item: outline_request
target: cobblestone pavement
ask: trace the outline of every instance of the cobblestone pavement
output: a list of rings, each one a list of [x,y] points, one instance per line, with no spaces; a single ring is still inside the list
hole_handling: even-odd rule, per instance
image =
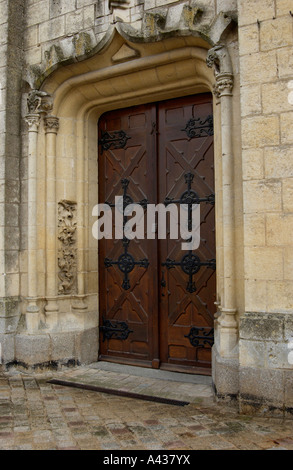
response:
[[[12,371],[0,374],[0,450],[166,450],[247,450],[284,449],[293,450],[293,420],[283,420],[272,418],[241,416],[233,409],[215,403],[209,396],[182,407],[123,397],[48,383],[51,378],[60,376],[56,373],[29,374]],[[162,382],[162,387],[172,388],[170,383]]]

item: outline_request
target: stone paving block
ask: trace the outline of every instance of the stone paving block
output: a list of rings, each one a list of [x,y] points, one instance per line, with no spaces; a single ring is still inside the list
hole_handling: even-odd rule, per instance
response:
[[[0,400],[0,449],[21,450],[145,450],[232,450],[293,449],[292,420],[287,420],[242,416],[236,411],[211,401],[207,404],[192,404],[180,407],[115,396],[73,388],[59,386],[47,383],[45,374],[21,375],[16,378],[11,377],[8,372],[0,376],[1,385],[7,394],[8,399]],[[15,403],[9,400],[16,389],[23,392],[20,402]],[[161,389],[166,389],[166,383],[161,382]]]

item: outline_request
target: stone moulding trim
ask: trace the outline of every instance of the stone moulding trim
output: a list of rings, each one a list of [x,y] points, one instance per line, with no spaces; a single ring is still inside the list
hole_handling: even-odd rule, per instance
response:
[[[76,231],[77,226],[76,217],[76,202],[63,200],[58,203],[58,238],[59,242],[58,257],[58,266],[60,270],[58,274],[59,282],[58,294],[69,294],[76,293],[77,263]]]
[[[100,52],[112,41],[115,34],[118,34],[127,41],[133,43],[150,43],[174,37],[185,37],[190,36],[197,37],[202,39],[212,46],[218,44],[227,31],[237,25],[237,18],[235,12],[224,13],[220,12],[209,25],[201,25],[200,20],[201,15],[198,15],[198,8],[191,8],[186,4],[183,16],[177,19],[177,23],[168,28],[165,27],[165,21],[161,21],[161,15],[156,12],[145,12],[141,22],[145,25],[147,17],[149,23],[151,18],[154,28],[141,28],[141,30],[136,29],[126,22],[119,21],[115,24],[111,24],[102,38],[97,42],[96,38],[93,32],[90,34],[83,32],[73,35],[71,47],[68,47],[68,39],[57,41],[51,46],[49,51],[45,51],[45,59],[41,64],[28,67],[25,72],[24,80],[28,82],[32,88],[39,89],[46,77],[47,77],[60,66],[79,62],[91,57]],[[186,13],[194,14],[194,18],[186,19]],[[85,46],[80,48],[80,42]],[[75,44],[79,44],[78,49]]]
[[[64,99],[75,87],[87,85],[101,81],[123,76],[131,73],[140,72],[172,63],[177,63],[187,59],[192,59],[200,63],[205,65],[207,54],[207,49],[195,46],[187,46],[182,48],[160,53],[151,57],[140,57],[133,61],[116,64],[100,69],[91,71],[70,77],[56,87],[53,110],[55,115],[59,115],[59,107]],[[89,108],[98,106],[107,103],[111,100],[107,96],[105,99],[87,103],[86,107]],[[209,77],[199,83],[208,85],[206,91],[212,90],[214,80],[211,74],[206,73]],[[196,74],[186,79],[196,81]],[[179,87],[177,82],[171,82],[175,87]],[[162,82],[158,83],[162,90]],[[84,108],[83,112],[87,112]]]
[[[128,0],[108,0],[108,6],[111,11],[114,8],[118,8],[127,9],[129,7],[130,1]]]

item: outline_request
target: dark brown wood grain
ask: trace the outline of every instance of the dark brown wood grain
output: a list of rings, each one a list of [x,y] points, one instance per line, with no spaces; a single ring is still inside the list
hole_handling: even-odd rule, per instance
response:
[[[179,266],[169,269],[162,265],[168,257],[179,262],[187,252],[181,249],[181,239],[175,240],[150,240],[146,239],[129,241],[128,251],[135,260],[147,258],[150,264],[147,268],[136,266],[129,274],[130,289],[122,289],[123,274],[116,265],[106,268],[104,262],[106,257],[116,261],[123,252],[123,240],[99,240],[99,299],[100,325],[104,318],[127,322],[131,332],[126,340],[111,339],[103,341],[102,331],[100,338],[100,358],[124,363],[194,372],[208,373],[211,363],[211,348],[194,348],[187,337],[192,326],[212,327],[215,310],[216,278],[215,270],[203,266],[193,277],[197,290],[193,293],[186,292],[188,277]],[[201,198],[214,192],[213,135],[190,139],[183,130],[190,117],[206,117],[212,114],[212,98],[209,93],[185,98],[144,105],[107,113],[99,120],[99,138],[103,131],[113,132],[123,130],[129,137],[124,148],[103,150],[99,147],[99,202],[114,202],[117,195],[122,195],[121,180],[126,177],[129,181],[128,193],[135,203],[145,199],[154,204],[163,203],[167,196],[178,200],[186,188],[184,176],[188,171],[194,174],[192,187]],[[201,242],[198,250],[194,252],[202,260],[215,258],[215,226],[214,205],[201,203]],[[161,286],[162,275],[166,283],[165,287]]]

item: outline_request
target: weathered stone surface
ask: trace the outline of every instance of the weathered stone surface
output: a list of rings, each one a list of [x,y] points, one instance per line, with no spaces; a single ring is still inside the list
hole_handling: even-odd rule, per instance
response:
[[[217,351],[215,345],[212,352],[213,356],[213,382],[215,389],[216,396],[220,399],[225,400],[236,400],[238,396],[239,388],[239,365],[237,359],[225,359],[221,357]]]
[[[69,360],[75,359],[75,332],[66,332],[64,333],[60,333],[50,334],[51,344],[51,352],[50,359],[54,361],[60,361],[61,363],[65,363]]]
[[[282,341],[283,339],[284,324],[285,316],[281,314],[277,315],[272,314],[256,313],[247,313],[240,318],[240,339],[255,340],[264,341],[271,340]]]
[[[76,335],[76,356],[80,364],[88,364],[97,361],[98,355],[98,343],[99,331],[97,327],[96,328],[92,328],[81,332]]]
[[[281,415],[283,415],[284,401],[284,372],[281,370],[273,370],[244,367],[240,367],[239,374],[239,384],[240,404],[240,408],[246,404],[261,410],[262,414],[267,412],[269,415],[270,410],[276,410]]]
[[[0,333],[1,354],[0,357],[0,364],[4,364],[9,363],[14,361],[15,357],[15,337],[12,330],[12,334],[4,334]],[[4,331],[10,330],[9,329],[9,328],[5,328]],[[0,319],[0,323],[1,325],[1,321]]]
[[[266,363],[267,355],[267,347],[266,343],[259,341],[251,341],[240,339],[239,344],[239,353],[241,364],[250,367],[254,367],[258,368],[261,367],[265,367]]]
[[[285,395],[284,400],[286,405],[287,413],[286,411],[286,416],[292,417],[293,409],[293,371],[284,370],[284,383],[285,381],[284,387],[284,391]]]
[[[45,334],[30,335],[26,334],[17,334],[15,337],[15,358],[16,362],[24,363],[28,366],[33,366],[39,364],[48,363],[50,360],[50,339],[49,335]]]

